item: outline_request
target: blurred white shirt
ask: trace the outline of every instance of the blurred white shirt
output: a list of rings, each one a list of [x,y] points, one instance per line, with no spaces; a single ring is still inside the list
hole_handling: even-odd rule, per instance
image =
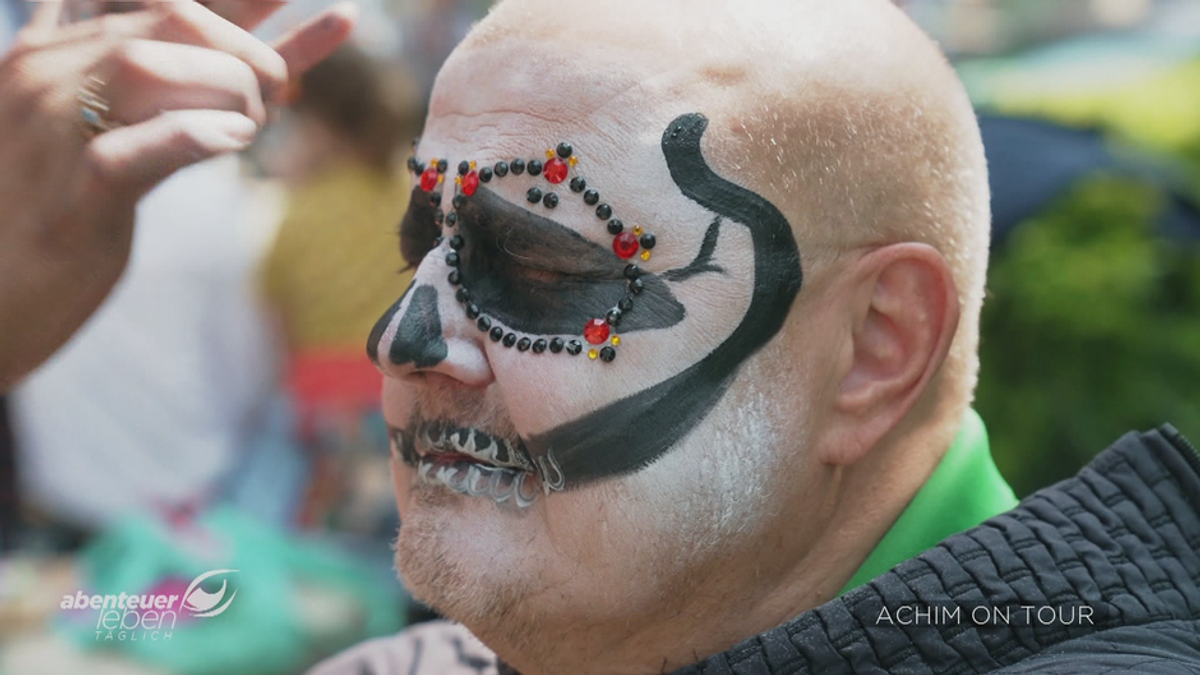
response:
[[[11,400],[23,499],[55,518],[82,526],[98,526],[123,513],[162,504],[175,505],[214,496],[222,480],[239,463],[251,424],[271,389],[273,366],[267,323],[256,298],[256,271],[280,219],[281,201],[252,188],[241,177],[237,158],[228,156],[197,165],[170,178],[140,203],[130,268],[101,308],[65,347],[15,391]]]

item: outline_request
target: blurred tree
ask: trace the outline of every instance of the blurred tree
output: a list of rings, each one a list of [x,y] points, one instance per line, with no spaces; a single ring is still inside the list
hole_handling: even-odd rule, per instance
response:
[[[1200,432],[1200,263],[1198,247],[1157,237],[1154,226],[1167,198],[1159,187],[1130,178],[1103,175],[1086,178],[1056,203],[1018,228],[993,260],[982,326],[982,366],[977,406],[992,431],[992,441],[998,465],[1020,496],[1071,474],[1126,430],[1151,428],[1167,420],[1193,436]]]

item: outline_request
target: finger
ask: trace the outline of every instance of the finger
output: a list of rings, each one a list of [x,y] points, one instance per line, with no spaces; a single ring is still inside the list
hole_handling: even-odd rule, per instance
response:
[[[48,32],[58,27],[64,12],[65,2],[59,1],[38,2],[25,29],[34,33],[43,33]]]
[[[199,0],[199,3],[222,18],[248,31],[252,31],[265,20],[286,4],[285,0]]]
[[[109,74],[106,85],[101,93],[107,100],[110,119],[126,124],[135,124],[150,119],[163,111],[212,109],[238,112],[260,124],[266,123],[266,112],[256,73],[243,61],[224,52],[181,44],[144,40],[131,40],[119,46],[97,70]]]
[[[268,100],[277,92],[282,92],[288,80],[288,67],[284,60],[276,51],[241,28],[193,1],[158,3],[150,14],[156,19],[151,29],[144,37],[165,42],[173,42],[223,51],[242,60],[253,69]],[[238,4],[260,4],[255,0],[241,0]],[[261,4],[274,5],[270,0]]]
[[[289,76],[293,78],[297,77],[328,56],[350,36],[358,17],[358,8],[352,3],[344,2],[336,5],[307,21],[274,44],[275,48],[287,64]]]
[[[236,112],[204,110],[189,110],[168,112],[136,125],[116,129],[99,135],[89,143],[84,159],[88,177],[87,188],[93,193],[124,196],[135,201],[158,183],[179,169],[218,155],[241,150],[251,142],[258,128],[254,121]]]

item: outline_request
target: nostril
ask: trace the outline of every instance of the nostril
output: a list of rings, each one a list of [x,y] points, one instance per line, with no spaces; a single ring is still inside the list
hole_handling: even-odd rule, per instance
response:
[[[442,334],[442,326],[439,315],[437,291],[431,286],[425,285],[417,288],[413,291],[412,298],[398,326],[388,352],[388,359],[392,364],[399,365],[411,363],[418,368],[429,368],[437,365],[447,358],[448,348]]]

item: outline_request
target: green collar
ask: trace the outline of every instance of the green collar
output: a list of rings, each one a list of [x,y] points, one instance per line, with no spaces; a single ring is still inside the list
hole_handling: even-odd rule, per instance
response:
[[[1014,493],[1000,474],[993,461],[983,420],[974,410],[969,408],[955,440],[934,472],[845,587],[842,593],[864,584],[898,564],[927,550],[948,536],[971,528],[993,516],[1013,508],[1017,503]]]

